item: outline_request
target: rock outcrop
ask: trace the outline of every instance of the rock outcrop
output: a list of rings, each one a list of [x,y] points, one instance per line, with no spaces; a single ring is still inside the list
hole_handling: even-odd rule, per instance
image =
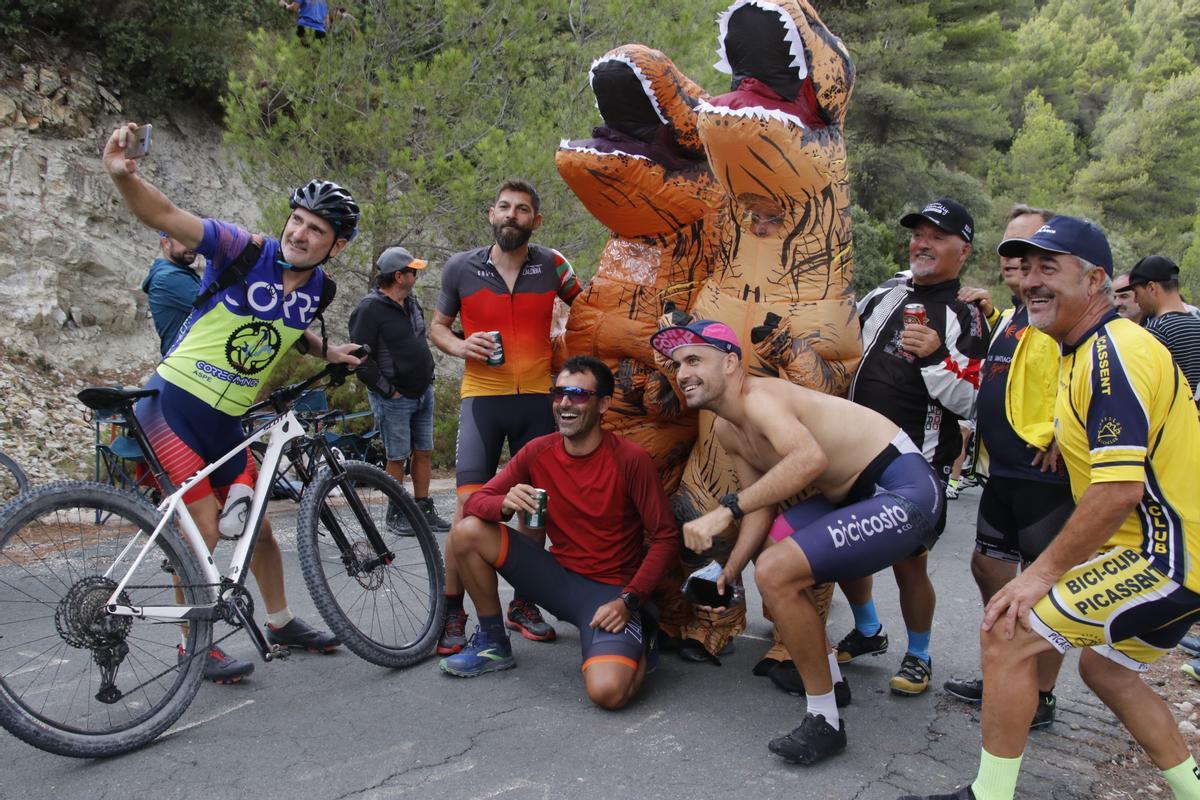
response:
[[[98,61],[87,55],[67,55],[43,63],[0,61],[0,339],[13,351],[38,355],[68,368],[125,368],[136,362],[149,366],[157,356],[157,343],[140,286],[148,265],[158,252],[157,236],[129,215],[104,170],[99,157],[108,131],[122,119],[120,101],[100,83]],[[258,208],[233,159],[223,147],[221,130],[213,122],[180,106],[148,120],[155,125],[153,153],[141,163],[145,175],[180,205],[197,212],[253,224],[259,220]]]

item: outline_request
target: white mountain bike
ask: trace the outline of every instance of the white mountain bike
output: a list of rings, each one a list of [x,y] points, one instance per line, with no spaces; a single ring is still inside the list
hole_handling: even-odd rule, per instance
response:
[[[135,495],[93,482],[58,482],[25,494],[0,509],[0,725],[34,747],[70,757],[104,757],[135,750],[161,734],[181,716],[197,693],[216,623],[247,631],[264,661],[285,657],[288,650],[270,646],[256,622],[246,578],[274,477],[291,462],[305,483],[295,535],[304,578],[323,620],[348,648],[369,662],[390,667],[407,666],[431,654],[442,624],[444,573],[437,541],[415,503],[398,482],[378,468],[362,462],[341,460],[322,436],[308,436],[289,406],[308,387],[344,381],[349,368],[331,365],[304,382],[280,389],[253,409],[272,408],[277,414],[230,452],[177,487],[171,484],[133,411],[134,402],[156,390],[86,389],[78,397],[89,408],[121,412],[166,496],[157,509]],[[244,528],[225,573],[219,571],[181,498],[195,483],[263,437],[267,445]],[[408,531],[394,524],[399,514],[408,520]]]

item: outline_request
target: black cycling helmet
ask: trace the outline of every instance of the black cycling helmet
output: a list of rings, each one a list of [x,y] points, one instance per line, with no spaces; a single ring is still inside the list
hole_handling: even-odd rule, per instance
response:
[[[292,191],[289,202],[290,208],[303,208],[316,214],[331,224],[336,238],[352,239],[356,233],[361,211],[349,192],[334,182],[314,178],[307,184]]]

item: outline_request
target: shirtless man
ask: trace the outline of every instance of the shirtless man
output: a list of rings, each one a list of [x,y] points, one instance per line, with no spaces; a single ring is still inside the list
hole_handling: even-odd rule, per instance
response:
[[[677,380],[689,407],[714,412],[716,437],[733,462],[742,490],[722,497],[718,508],[683,526],[684,544],[698,553],[709,548],[713,539],[737,523],[738,538],[718,583],[719,590],[737,580],[748,561],[756,556],[756,583],[807,688],[807,710],[801,725],[789,734],[771,741],[768,749],[791,762],[809,765],[846,748],[845,726],[839,715],[835,684],[842,683],[837,658],[807,590],[813,584],[865,577],[932,546],[945,498],[940,481],[910,439],[895,424],[873,410],[778,379],[745,376],[740,363],[741,349],[735,333],[722,323],[699,319],[686,327],[665,328],[652,337],[652,345],[677,365]],[[808,489],[809,496],[779,513],[778,508]]]

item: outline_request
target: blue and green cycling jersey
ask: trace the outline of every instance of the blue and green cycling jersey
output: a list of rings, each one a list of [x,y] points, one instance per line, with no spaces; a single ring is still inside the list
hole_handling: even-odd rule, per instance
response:
[[[173,346],[156,369],[160,377],[229,415],[240,416],[253,403],[267,377],[289,347],[304,333],[316,314],[325,278],[323,270],[316,267],[308,281],[285,297],[282,289],[284,269],[278,240],[265,238],[260,256],[244,280],[219,291],[199,308],[194,309],[182,326]],[[207,287],[215,281],[219,272],[238,256],[250,240],[250,233],[231,223],[205,219],[203,239],[196,249],[208,262],[200,285]]]

